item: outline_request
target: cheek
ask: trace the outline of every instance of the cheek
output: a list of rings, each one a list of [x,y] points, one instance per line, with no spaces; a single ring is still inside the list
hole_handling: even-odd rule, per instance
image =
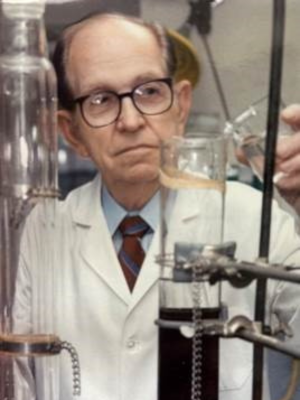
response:
[[[87,153],[87,156],[95,163],[98,168],[102,168],[103,165],[109,161],[110,155],[110,150],[111,146],[105,135],[99,134],[99,132],[85,130],[84,135],[82,135],[82,143]]]
[[[152,125],[153,129],[160,140],[165,140],[170,138],[174,136],[181,136],[184,134],[184,130],[183,130],[181,125],[180,125],[176,114],[173,112],[163,118],[160,115],[160,119],[154,120]]]
[[[109,147],[95,143],[94,145],[90,147],[89,152],[90,157],[92,160],[96,165],[101,170],[113,167],[113,160],[109,152]]]

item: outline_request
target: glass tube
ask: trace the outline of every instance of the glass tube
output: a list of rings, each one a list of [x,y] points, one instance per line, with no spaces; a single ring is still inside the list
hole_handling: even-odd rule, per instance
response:
[[[202,334],[202,320],[220,318],[220,284],[210,285],[201,274],[199,267],[206,265],[207,257],[211,257],[214,251],[219,251],[223,237],[225,179],[225,141],[221,135],[201,134],[194,138],[174,138],[162,144],[160,177],[161,185],[161,263],[159,326],[159,383],[158,388],[159,400],[191,398],[193,393],[200,388],[204,398],[214,398],[218,396],[218,368],[219,338]],[[201,364],[197,363],[200,356]]]
[[[160,178],[161,182],[161,224],[162,228],[161,241],[162,270],[161,293],[161,308],[168,307],[173,305],[178,308],[187,304],[192,305],[192,298],[187,303],[187,297],[191,296],[192,291],[187,282],[191,278],[190,273],[185,264],[195,261],[205,246],[216,246],[222,243],[223,233],[225,181],[225,171],[226,155],[224,138],[220,135],[202,134],[195,138],[173,138],[162,145]],[[217,285],[209,289],[210,305],[219,308],[219,289]],[[207,299],[203,299],[203,306],[207,305]]]
[[[15,313],[17,280],[20,274],[20,248],[26,219],[31,217],[32,212],[42,214],[41,227],[49,242],[49,253],[42,262],[52,265],[46,258],[54,256],[51,247],[51,238],[57,193],[56,130],[56,112],[57,106],[55,73],[47,57],[46,39],[43,18],[45,5],[43,1],[31,0],[4,0],[2,4],[0,46],[0,248],[1,252],[0,269],[0,343],[17,343],[21,345],[20,353],[0,352],[0,400],[26,400],[36,397],[46,400],[55,398],[57,391],[57,357],[41,356],[37,363],[30,353],[25,356],[23,344],[41,340],[40,335],[49,334],[49,340],[55,332],[54,315],[54,294],[55,276],[54,269],[36,271],[34,294],[29,301],[27,315],[22,317],[22,321],[31,321],[31,315],[35,315],[35,324],[16,323]],[[39,367],[42,379],[38,393],[31,367],[35,362]]]

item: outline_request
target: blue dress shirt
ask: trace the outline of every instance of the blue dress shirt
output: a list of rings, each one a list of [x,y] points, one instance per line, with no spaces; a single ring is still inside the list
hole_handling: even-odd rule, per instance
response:
[[[150,228],[146,234],[142,237],[142,246],[145,252],[149,249],[154,233],[157,228],[159,221],[159,191],[155,193],[155,194],[145,206],[140,210],[128,211],[115,201],[105,186],[102,187],[101,200],[104,213],[111,236],[117,253],[119,252],[122,244],[122,235],[118,229],[119,225],[126,215],[127,216],[138,215],[146,221]]]

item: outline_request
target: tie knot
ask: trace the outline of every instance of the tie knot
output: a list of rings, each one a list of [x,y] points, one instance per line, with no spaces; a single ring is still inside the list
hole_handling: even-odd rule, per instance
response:
[[[137,216],[128,216],[123,219],[119,226],[119,229],[123,236],[129,236],[140,237],[140,238],[146,233],[149,228],[149,226],[141,217]]]

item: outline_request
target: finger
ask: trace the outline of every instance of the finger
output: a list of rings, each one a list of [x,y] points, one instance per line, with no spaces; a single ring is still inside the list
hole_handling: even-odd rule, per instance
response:
[[[281,117],[283,121],[291,126],[296,131],[300,129],[300,104],[292,104],[285,108],[281,113]]]
[[[286,195],[295,194],[300,194],[300,174],[292,174],[288,175],[286,174],[282,174],[280,179],[277,180],[276,185],[280,190],[285,192]]]
[[[298,154],[300,154],[300,134],[299,132],[289,136],[280,137],[277,143],[276,151],[276,155],[278,159],[282,160],[286,160]]]
[[[279,170],[285,173],[286,174],[291,175],[298,174],[300,177],[300,153],[297,153],[297,154],[283,161],[277,161],[276,166],[277,170]]]
[[[249,165],[247,158],[247,157],[242,149],[243,148],[237,147],[235,150],[235,155],[238,161],[242,163],[242,164]]]

